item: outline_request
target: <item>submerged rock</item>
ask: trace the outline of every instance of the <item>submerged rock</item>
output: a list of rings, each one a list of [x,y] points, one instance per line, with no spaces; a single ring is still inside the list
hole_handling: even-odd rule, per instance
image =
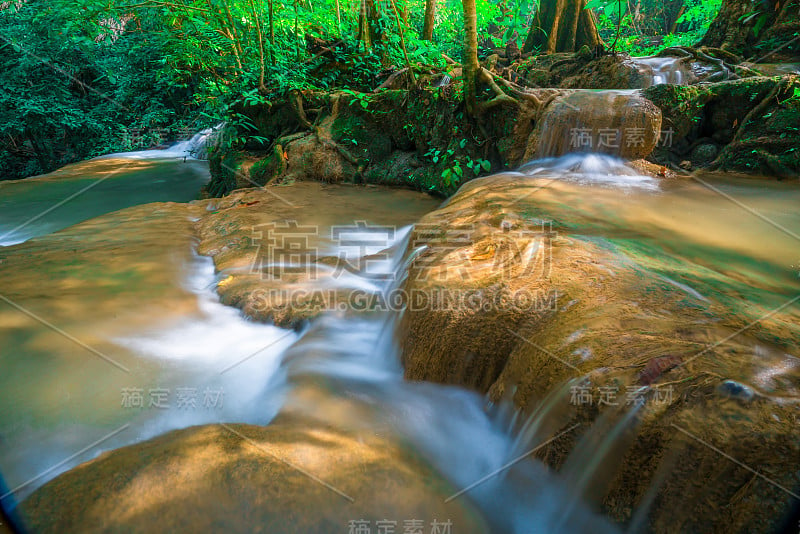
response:
[[[733,380],[726,380],[718,386],[717,390],[721,395],[747,402],[752,400],[755,396],[754,391],[750,387]]]
[[[359,269],[369,264],[370,258],[343,256],[348,237],[334,239],[334,226],[344,231],[376,232],[372,237],[350,242],[350,252],[383,243],[386,248],[398,237],[402,227],[411,224],[439,202],[426,195],[406,190],[302,182],[286,186],[237,191],[225,198],[206,201],[207,209],[194,224],[199,239],[198,252],[213,258],[216,269],[223,274],[216,288],[223,303],[239,308],[250,318],[286,327],[294,327],[327,311],[351,312],[354,298],[367,309],[378,289],[368,278],[358,278]]]
[[[485,532],[486,526],[465,497],[445,503],[445,498],[457,491],[403,446],[369,432],[345,433],[305,419],[283,416],[267,427],[239,424],[206,425],[174,431],[145,442],[108,452],[59,476],[33,493],[20,507],[28,525],[34,532],[200,532],[204,531],[286,533],[347,532],[351,523],[363,522],[374,527],[378,521],[393,521],[401,529],[405,520],[420,519],[427,528],[434,521],[451,523],[452,532]]]

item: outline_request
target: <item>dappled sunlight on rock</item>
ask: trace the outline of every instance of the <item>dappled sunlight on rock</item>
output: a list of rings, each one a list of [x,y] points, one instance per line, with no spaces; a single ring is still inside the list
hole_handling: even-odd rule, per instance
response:
[[[346,530],[350,521],[362,519],[403,521],[410,518],[451,521],[454,532],[485,532],[485,526],[465,498],[444,504],[453,488],[430,470],[418,457],[397,443],[366,433],[345,432],[295,417],[281,417],[268,427],[233,424],[196,427],[169,433],[150,441],[114,451],[59,477],[33,494],[22,507],[32,526],[42,532],[123,530],[127,532],[149,532],[153,530],[200,530],[221,528],[230,532],[312,532]]]
[[[428,245],[412,265],[405,289],[453,295],[478,290],[480,297],[457,305],[408,310],[400,333],[408,338],[402,354],[407,378],[470,386],[498,401],[511,395],[516,405],[529,412],[542,411],[548,393],[571,379],[587,393],[595,402],[573,402],[571,415],[561,415],[560,423],[592,422],[585,436],[598,432],[603,415],[633,410],[629,396],[637,391],[648,399],[632,420],[639,433],[612,472],[584,475],[607,489],[594,496],[618,520],[629,520],[632,507],[651,486],[627,482],[636,478],[658,484],[658,505],[649,512],[649,522],[661,531],[676,523],[701,529],[696,509],[683,513],[685,499],[704,503],[704,518],[720,507],[736,501],[736,511],[720,520],[746,530],[782,516],[793,497],[770,483],[748,484],[742,471],[729,475],[732,464],[720,463],[718,454],[690,436],[708,441],[746,465],[761,467],[775,483],[791,489],[799,455],[794,431],[800,399],[800,356],[794,352],[800,341],[800,316],[792,302],[800,293],[800,280],[790,267],[797,243],[780,228],[800,229],[793,207],[799,199],[794,189],[776,184],[758,188],[735,182],[714,182],[718,187],[765,214],[771,222],[751,218],[742,226],[743,211],[732,209],[729,199],[688,180],[666,180],[654,187],[609,186],[603,178],[569,176],[558,161],[529,164],[535,174],[512,173],[475,180],[464,186],[445,206],[421,219],[413,235]],[[514,235],[517,265],[510,269],[482,251],[499,250]],[[548,463],[561,465],[572,447],[566,443],[548,451]],[[539,243],[538,254],[523,264],[526,234]],[[597,405],[597,391],[613,392],[613,399]],[[718,481],[699,493],[691,489],[704,480]],[[459,232],[471,227],[474,240],[459,240]],[[424,234],[426,224],[441,228],[437,236]],[[579,466],[596,460],[571,458]]]

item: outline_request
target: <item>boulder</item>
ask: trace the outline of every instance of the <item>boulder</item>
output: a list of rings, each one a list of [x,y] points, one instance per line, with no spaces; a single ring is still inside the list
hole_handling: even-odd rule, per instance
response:
[[[452,532],[485,532],[486,526],[465,498],[445,503],[445,498],[456,491],[415,455],[398,444],[369,432],[343,432],[303,418],[281,416],[269,427],[235,424],[197,426],[171,432],[148,441],[115,450],[66,472],[37,490],[21,504],[22,515],[33,532],[200,532],[204,531],[286,533],[345,532],[358,521],[375,529],[378,521],[394,521],[398,532],[406,520],[421,520],[427,530],[434,521],[451,523]]]
[[[411,243],[426,247],[412,265],[405,288],[416,300],[402,320],[403,360],[407,379],[462,385],[487,394],[494,403],[506,399],[535,420],[559,419],[542,440],[568,425],[581,423],[584,446],[583,461],[569,462],[577,441],[562,437],[536,454],[550,466],[572,465],[569,470],[584,481],[594,476],[592,469],[605,470],[601,483],[592,484],[593,496],[612,518],[626,524],[638,513],[646,531],[759,532],[777,531],[793,505],[800,468],[800,439],[797,434],[796,381],[769,382],[770,395],[750,394],[731,377],[765,376],[786,365],[782,349],[755,349],[778,339],[791,346],[800,342],[795,310],[774,314],[765,322],[761,313],[750,317],[669,282],[660,274],[676,267],[648,255],[628,257],[618,252],[641,226],[632,207],[616,245],[596,239],[599,213],[591,212],[583,190],[560,174],[543,172],[533,177],[517,173],[481,178],[465,184],[447,204],[419,221]],[[632,442],[619,450],[621,438],[610,438],[615,421],[624,421]],[[572,402],[579,386],[592,393],[593,403]],[[598,388],[611,388],[615,396],[604,405],[598,405]],[[681,265],[682,273],[704,272],[704,266]],[[642,406],[630,402],[631,392],[642,395]],[[719,288],[723,280],[717,272],[709,283]],[[595,194],[620,195],[618,189]],[[602,455],[614,450],[612,461]],[[757,477],[742,464],[758,470]]]
[[[547,105],[529,138],[525,156],[526,160],[542,157],[559,156],[573,152],[601,152],[629,159],[640,159],[649,155],[658,143],[661,133],[661,110],[637,91],[576,91],[563,92]]]

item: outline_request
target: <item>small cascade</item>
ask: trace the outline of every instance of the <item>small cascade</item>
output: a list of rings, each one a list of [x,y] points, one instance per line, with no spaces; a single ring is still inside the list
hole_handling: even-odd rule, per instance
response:
[[[643,74],[647,75],[649,80],[645,87],[656,85],[668,84],[679,85],[686,82],[687,76],[683,64],[684,58],[651,56],[630,58]]]
[[[569,402],[570,393],[573,387],[582,383],[583,379],[574,379],[565,382],[562,386],[554,388],[537,407],[518,429],[512,428],[511,433],[515,436],[511,450],[511,458],[516,457],[538,446],[547,439],[557,434],[574,416],[574,408]],[[518,419],[519,412],[515,412],[515,419]]]
[[[522,166],[519,171],[523,175],[535,178],[557,179],[562,181],[585,185],[607,186],[611,188],[632,188],[650,190],[659,190],[659,184],[657,179],[640,173],[628,166],[621,159],[602,154],[572,154],[556,158],[547,158],[530,162]]]
[[[622,459],[636,436],[637,424],[638,420],[637,415],[643,404],[634,404],[618,411],[612,410],[601,415],[589,431],[585,432],[559,472],[573,491],[572,497],[569,503],[564,503],[562,510],[565,519],[569,516],[574,508],[586,502],[592,502],[596,505],[600,505],[601,498],[606,494],[613,479],[618,473],[618,466],[622,464]]]
[[[208,150],[213,147],[218,140],[225,123],[219,123],[213,127],[205,129],[193,135],[190,139],[178,142],[167,150],[171,152],[178,152],[200,160],[207,160]]]
[[[659,109],[636,90],[576,90],[553,100],[545,109],[529,138],[525,155],[526,159],[553,157],[576,152],[599,152],[630,159],[644,158],[654,149],[660,137],[661,113]]]
[[[205,129],[195,134],[189,139],[183,140],[175,143],[165,148],[158,148],[105,155],[94,159],[122,158],[137,159],[180,159],[185,160],[190,159],[203,160],[207,160],[208,149],[212,147],[217,141],[223,130],[225,123],[219,123],[213,127]]]

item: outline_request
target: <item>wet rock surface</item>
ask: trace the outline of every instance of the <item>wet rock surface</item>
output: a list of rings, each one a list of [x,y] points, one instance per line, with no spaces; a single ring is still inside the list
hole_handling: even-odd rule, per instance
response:
[[[561,177],[543,172],[534,179],[513,173],[476,180],[464,186],[446,205],[420,221],[442,230],[427,239],[428,247],[411,267],[406,290],[447,296],[449,304],[408,310],[401,333],[406,339],[403,356],[407,378],[463,385],[488,394],[494,401],[512,397],[514,404],[537,421],[549,421],[550,437],[570,424],[581,423],[581,439],[567,438],[544,447],[536,456],[565,472],[581,472],[602,508],[619,522],[630,522],[636,509],[652,531],[752,532],[777,530],[791,509],[799,464],[797,360],[776,347],[764,353],[768,340],[781,340],[786,348],[800,340],[795,311],[778,312],[745,334],[734,334],[761,316],[746,317],[740,303],[712,299],[665,279],[666,265],[653,248],[650,257],[621,253],[620,243],[638,239],[638,226],[629,219],[622,242],[613,245],[590,236],[610,231],[587,209],[577,199],[583,195]],[[759,396],[739,380],[768,373],[786,356],[794,363],[783,381],[770,383],[768,396]],[[596,468],[567,459],[583,447]],[[472,239],[458,239],[463,228],[470,228]],[[768,481],[740,465],[754,466]],[[684,273],[705,267],[683,265]],[[543,231],[542,221],[553,221]]]
[[[484,523],[465,498],[445,503],[445,498],[456,491],[402,445],[369,432],[344,432],[306,418],[284,415],[267,427],[239,424],[197,426],[170,432],[152,440],[111,451],[64,474],[37,490],[22,504],[22,513],[35,532],[151,532],[155,531],[298,532],[306,533],[347,531],[351,522],[395,521],[402,529],[403,520],[420,519],[427,527],[433,522],[450,522],[453,532],[486,532]]]
[[[227,197],[201,202],[206,209],[195,225],[200,241],[197,251],[213,258],[216,268],[221,274],[217,289],[223,303],[239,308],[250,318],[286,327],[294,327],[327,311],[349,312],[352,308],[350,298],[357,289],[368,295],[375,291],[358,278],[360,257],[341,257],[332,226],[348,231],[358,230],[358,221],[362,221],[362,231],[385,229],[393,237],[400,228],[413,222],[439,203],[436,199],[407,190],[342,185],[330,186],[314,182],[302,182],[287,186],[237,191]],[[369,243],[367,238],[354,245],[359,250]]]
[[[643,159],[653,151],[661,135],[661,111],[651,102],[636,92],[616,91],[593,92],[589,91],[577,91],[557,96],[542,112],[541,118],[531,135],[524,161],[544,157],[554,157],[576,152],[595,152],[606,153],[628,159]]]

